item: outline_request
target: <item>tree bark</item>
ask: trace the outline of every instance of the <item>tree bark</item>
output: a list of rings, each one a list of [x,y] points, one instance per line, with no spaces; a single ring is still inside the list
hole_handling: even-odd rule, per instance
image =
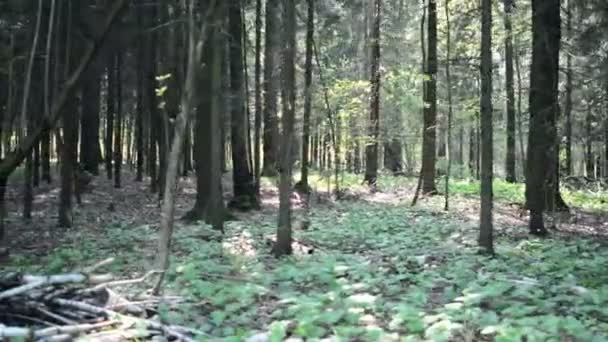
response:
[[[493,178],[493,134],[492,119],[493,115],[492,102],[492,0],[482,0],[482,24],[481,31],[482,35],[481,46],[481,96],[480,103],[481,125],[481,201],[479,245],[487,254],[494,254],[493,241],[493,221],[492,217],[493,197],[493,190],[492,186]]]
[[[314,29],[315,31],[314,23],[315,5],[314,0],[307,0],[307,8],[308,12],[307,21],[305,61],[304,90],[304,113],[303,122],[302,145],[301,178],[299,184],[299,189],[308,193],[309,187],[308,181],[309,169],[309,153],[310,131],[310,124],[312,104],[312,78]]]
[[[263,154],[263,166],[262,175],[271,177],[277,174],[277,168],[278,142],[279,136],[277,112],[277,86],[276,82],[278,69],[276,69],[278,49],[278,29],[277,25],[278,19],[278,11],[280,0],[266,0],[265,32],[264,80],[264,109]]]
[[[90,67],[83,81],[82,96],[81,140],[80,145],[81,163],[84,169],[94,175],[98,175],[101,151],[99,134],[100,124],[100,81],[99,72],[96,67]]]
[[[105,162],[106,174],[109,181],[113,179],[113,163],[114,154],[113,156],[114,129],[117,98],[116,91],[117,87],[116,72],[116,55],[112,53],[107,62],[106,72],[107,74],[107,84],[106,107],[106,117],[105,140],[104,144],[105,150]]]
[[[374,9],[374,22],[370,36],[371,58],[370,65],[371,69],[370,78],[371,89],[370,94],[370,110],[368,126],[368,133],[370,141],[366,147],[366,169],[364,181],[371,187],[375,188],[377,183],[378,163],[378,149],[379,127],[380,115],[379,117],[380,103],[380,35],[382,0],[375,0]]]
[[[232,97],[231,120],[231,139],[233,174],[233,193],[234,197],[230,203],[230,207],[241,210],[249,210],[259,208],[256,192],[255,181],[248,162],[247,137],[247,129],[246,114],[244,106],[245,99],[244,94],[243,56],[242,43],[243,30],[241,12],[241,4],[240,0],[231,0],[228,9],[228,15],[229,21],[228,30],[230,37],[230,87]]]
[[[436,1],[432,0],[428,0],[427,5],[428,18],[427,31],[427,42],[426,65],[424,84],[425,92],[424,90],[423,139],[422,168],[422,189],[423,194],[431,195],[437,192],[435,183],[436,145],[437,107],[436,91],[437,63],[437,8]]]
[[[123,134],[123,115],[122,70],[122,51],[117,51],[115,58],[115,63],[116,99],[116,106],[115,129],[113,154],[114,162],[114,188],[121,188],[121,170],[123,159],[123,142],[122,138]]]
[[[529,228],[531,234],[540,235],[546,235],[547,231],[544,225],[543,213],[546,209],[546,202],[554,172],[553,167],[547,168],[547,165],[553,166],[556,131],[556,117],[558,109],[558,81],[560,41],[561,36],[560,27],[560,0],[532,0],[533,17],[532,22],[533,42],[529,105],[531,115],[528,148],[528,155],[526,189],[527,206],[530,211],[530,219]]]
[[[277,257],[292,254],[291,206],[293,154],[291,148],[294,138],[295,106],[295,68],[296,46],[296,9],[295,0],[283,0],[284,34],[284,40],[282,74],[282,87],[285,93],[285,113],[283,113],[282,122],[283,130],[282,139],[279,192],[279,214],[276,243],[273,248],[273,254]]]
[[[567,175],[573,175],[572,158],[572,135],[573,127],[572,116],[573,104],[572,100],[573,82],[572,57],[572,53],[566,53],[566,74],[565,103],[564,112],[566,118],[565,129],[565,151],[566,149],[565,171]],[[569,41],[573,38],[572,23],[572,13],[574,9],[573,0],[566,0],[566,14],[567,24],[566,22],[567,38]]]
[[[262,103],[262,63],[261,59],[262,49],[262,0],[256,0],[255,35],[255,94],[254,143],[254,174],[256,185],[256,191],[259,195],[260,186],[261,168],[261,136],[263,108]]]
[[[515,120],[515,103],[514,80],[513,51],[513,37],[512,20],[513,0],[503,0],[504,7],[505,47],[505,61],[506,83],[506,97],[507,119],[507,140],[506,163],[506,181],[512,183],[516,183],[516,176],[515,129],[516,125]]]

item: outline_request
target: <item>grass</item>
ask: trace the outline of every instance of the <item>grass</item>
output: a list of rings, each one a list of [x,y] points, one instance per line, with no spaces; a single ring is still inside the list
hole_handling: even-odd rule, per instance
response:
[[[410,208],[406,203],[398,204],[349,201],[313,207],[310,214],[311,228],[294,232],[296,242],[315,248],[313,254],[302,253],[282,260],[271,258],[268,240],[275,232],[275,211],[255,214],[246,220],[228,223],[226,236],[222,242],[203,241],[201,237],[209,235],[209,228],[201,224],[176,228],[171,269],[167,278],[167,293],[183,296],[188,302],[177,309],[164,308],[161,312],[166,321],[190,325],[204,331],[203,341],[242,341],[258,331],[270,331],[271,341],[280,341],[289,334],[312,341],[330,337],[338,341],[449,341],[497,340],[501,341],[558,341],[563,340],[608,341],[608,250],[595,241],[584,237],[567,239],[534,239],[498,238],[496,242],[497,258],[478,255],[476,245],[477,227],[475,223],[466,223],[431,207]],[[157,234],[154,227],[145,225],[137,227],[112,226],[98,231],[72,231],[62,242],[62,247],[43,259],[27,255],[14,258],[9,269],[61,272],[90,264],[109,256],[118,257],[113,271],[124,276],[139,274],[152,267]],[[495,194],[498,201],[523,201],[522,185],[495,181]],[[382,190],[415,187],[415,179],[382,177],[378,185]],[[450,190],[460,196],[477,196],[480,187],[474,182],[456,180]],[[585,203],[592,194],[563,192],[572,203]],[[361,176],[347,176],[344,184],[359,186]],[[315,174],[314,184],[325,181]]]

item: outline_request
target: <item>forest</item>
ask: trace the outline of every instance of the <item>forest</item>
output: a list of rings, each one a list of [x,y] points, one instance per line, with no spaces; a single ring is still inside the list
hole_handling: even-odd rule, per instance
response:
[[[608,341],[608,19],[608,1],[599,0],[0,0],[0,340],[13,341],[550,341]]]

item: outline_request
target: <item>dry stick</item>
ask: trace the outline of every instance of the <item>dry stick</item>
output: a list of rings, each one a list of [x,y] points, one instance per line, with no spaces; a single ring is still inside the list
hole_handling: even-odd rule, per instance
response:
[[[19,337],[29,339],[35,339],[46,338],[61,335],[74,335],[79,334],[93,330],[104,328],[119,323],[117,320],[112,320],[94,324],[80,324],[65,326],[58,326],[40,329],[36,330],[27,328],[0,326],[0,338],[11,338]]]
[[[55,320],[64,324],[71,325],[77,324],[77,322],[57,314],[49,311],[41,307],[36,307],[36,309],[35,310],[44,315]]]
[[[123,321],[131,320],[135,322],[145,323],[146,327],[161,331],[166,334],[177,338],[182,341],[192,341],[194,340],[177,331],[171,326],[167,326],[160,323],[149,320],[134,317],[126,316],[114,311],[98,307],[85,303],[71,300],[59,299],[55,299],[53,302],[58,305],[68,307],[98,315],[102,315],[110,318],[114,318]]]
[[[120,286],[136,284],[144,282],[148,278],[156,274],[160,274],[164,273],[163,271],[151,270],[139,278],[133,279],[120,280],[112,281],[100,284],[90,289],[90,290],[95,291],[103,289],[114,286]]]
[[[49,116],[44,118],[40,124],[29,134],[25,138],[18,146],[4,158],[0,164],[0,179],[5,179],[20,165],[27,155],[41,139],[42,135],[50,131],[58,120],[62,112],[64,106],[76,88],[83,73],[100,49],[112,25],[116,20],[120,11],[127,5],[127,0],[116,0],[112,6],[106,19],[103,24],[100,38],[88,46],[81,59],[77,67],[65,83],[63,89],[59,95],[57,101],[53,103]]]
[[[0,300],[1,300],[22,294],[43,286],[62,284],[73,283],[79,283],[86,282],[97,283],[100,281],[107,281],[107,276],[89,276],[82,274],[63,274],[65,275],[41,276],[24,276],[23,279],[25,284],[0,292]]]
[[[340,188],[339,181],[339,174],[340,170],[338,160],[338,156],[340,151],[339,147],[337,143],[336,134],[336,128],[334,123],[333,114],[333,110],[330,105],[327,85],[324,79],[322,67],[318,56],[318,52],[317,48],[316,43],[313,36],[312,41],[313,51],[315,59],[319,73],[319,79],[323,89],[324,95],[324,100],[326,107],[330,128],[330,136],[334,147],[335,159],[335,188],[336,194],[338,197]]]
[[[163,270],[167,270],[169,265],[169,259],[171,239],[173,230],[174,210],[174,195],[177,182],[177,172],[179,160],[184,141],[183,135],[193,107],[196,85],[196,72],[198,69],[197,63],[201,58],[203,46],[208,35],[209,19],[215,9],[216,1],[212,1],[208,9],[199,32],[198,42],[195,42],[193,6],[190,6],[189,20],[190,38],[189,36],[190,43],[188,51],[188,61],[186,81],[181,101],[181,111],[176,119],[175,132],[172,144],[167,167],[164,194],[161,211],[160,233],[158,247],[158,258],[157,263],[159,268]],[[153,290],[153,294],[159,294],[164,276],[162,273],[157,283]]]

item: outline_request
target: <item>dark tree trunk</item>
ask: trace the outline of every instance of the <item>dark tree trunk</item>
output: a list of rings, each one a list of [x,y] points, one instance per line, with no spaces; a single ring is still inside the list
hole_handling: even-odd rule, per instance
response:
[[[492,91],[492,0],[482,0],[482,19],[481,60],[481,97],[480,101],[481,125],[481,201],[480,224],[479,245],[487,253],[494,254],[493,241],[493,220],[492,216],[493,202],[493,190],[492,186],[493,178],[493,152]]]
[[[437,108],[436,92],[437,62],[437,6],[436,1],[431,0],[427,2],[428,14],[427,37],[428,46],[425,67],[426,76],[424,80],[424,97],[423,140],[422,167],[422,192],[425,194],[436,194],[436,188],[435,182],[436,144]]]
[[[234,197],[230,204],[232,208],[243,210],[257,209],[259,206],[257,199],[255,182],[248,162],[247,137],[247,129],[246,114],[244,106],[244,89],[243,58],[242,40],[243,34],[242,30],[241,3],[239,0],[231,0],[228,9],[229,26],[228,30],[230,38],[230,83],[232,99],[231,118],[231,139],[233,174],[233,193]]]
[[[113,180],[113,167],[112,163],[113,159],[114,126],[116,109],[116,90],[117,88],[115,55],[111,55],[109,59],[106,70],[107,74],[106,117],[105,144],[105,165],[107,177],[109,180]]]
[[[572,175],[573,171],[572,162],[572,127],[573,129],[572,116],[573,104],[572,100],[573,82],[572,59],[572,53],[566,53],[566,73],[565,104],[565,108],[564,108],[566,120],[565,127],[565,151],[566,149],[565,172],[568,175]],[[574,0],[567,0],[566,9],[566,15],[567,21],[566,26],[568,38],[569,42],[573,37],[572,26],[572,17],[574,8],[573,3]]]
[[[66,228],[71,228],[73,223],[72,220],[72,197],[74,193],[74,171],[76,168],[76,146],[78,138],[77,133],[77,123],[78,118],[77,113],[77,103],[74,98],[66,107],[63,116],[63,142],[61,154],[61,180],[60,201],[58,221],[59,227]]]
[[[198,82],[198,93],[203,94],[196,110],[196,117],[194,131],[194,155],[196,178],[196,188],[197,190],[195,203],[192,209],[185,215],[184,219],[190,221],[202,221],[209,222],[212,216],[211,207],[211,189],[214,185],[211,176],[211,161],[213,157],[211,149],[214,135],[219,133],[212,130],[212,97],[218,95],[213,93],[211,86],[213,81],[212,74],[214,70],[211,66],[213,62],[213,57],[216,49],[223,50],[221,46],[210,45],[206,45],[202,53],[202,61],[203,67]],[[206,12],[206,7],[201,11]]]
[[[122,52],[120,51],[116,53],[115,62],[116,98],[116,111],[114,145],[114,188],[121,188],[121,171],[123,155],[123,143],[122,139],[123,129],[123,119],[122,78]]]
[[[88,71],[82,84],[82,114],[81,123],[80,158],[83,169],[94,175],[98,175],[101,151],[99,131],[100,129],[100,83],[99,70],[92,66]]]
[[[308,11],[307,22],[306,47],[305,58],[305,73],[304,77],[305,81],[304,90],[304,115],[303,122],[302,145],[301,177],[299,185],[300,190],[308,192],[309,186],[308,182],[309,166],[309,152],[310,130],[310,122],[312,103],[312,73],[314,30],[314,0],[307,0],[307,7]]]
[[[259,195],[261,170],[261,145],[262,111],[262,63],[261,59],[262,49],[262,0],[256,0],[255,35],[255,95],[254,142],[254,174],[256,185],[256,190]]]
[[[282,139],[279,193],[279,214],[276,243],[273,248],[273,254],[278,257],[291,254],[292,252],[291,204],[293,155],[291,148],[294,141],[295,103],[295,69],[296,47],[296,7],[295,0],[283,0],[284,20],[284,25],[283,30],[285,38],[285,43],[282,70],[283,82],[282,86],[284,93],[284,105],[285,109],[282,119],[283,132]]]
[[[475,177],[476,169],[477,152],[476,145],[476,132],[475,127],[474,125],[470,127],[469,132],[469,154],[468,165],[471,178]]]
[[[547,231],[544,225],[543,213],[546,209],[547,196],[554,189],[549,189],[554,173],[553,167],[556,132],[556,119],[558,108],[558,80],[560,40],[560,0],[532,0],[532,7],[533,12],[532,21],[533,43],[529,105],[531,115],[528,148],[528,155],[526,187],[526,194],[527,206],[530,211],[530,233],[537,235],[546,235]]]
[[[513,39],[512,18],[513,0],[504,0],[504,15],[505,37],[505,58],[506,80],[507,136],[506,169],[506,181],[512,183],[516,183],[516,158],[515,129],[516,125],[515,120],[515,103],[514,80],[513,51]]]
[[[376,0],[374,6],[374,22],[370,37],[371,55],[370,68],[371,66],[370,82],[371,86],[370,99],[370,110],[368,126],[368,134],[371,141],[366,147],[366,169],[364,181],[371,187],[376,187],[378,168],[378,147],[379,129],[380,91],[380,36],[381,16],[382,0]]]
[[[592,109],[591,105],[588,105],[586,118],[585,123],[586,138],[585,149],[585,158],[586,176],[590,178],[594,178],[594,162],[592,144],[593,141],[592,136]]]
[[[278,141],[279,137],[277,110],[277,77],[278,69],[276,66],[278,60],[277,56],[278,52],[278,18],[279,0],[266,0],[265,36],[264,76],[264,120],[263,143],[263,166],[262,175],[267,176],[276,176],[277,170]]]
[[[136,182],[143,182],[144,166],[144,114],[145,110],[144,106],[145,90],[144,86],[146,78],[144,64],[145,66],[145,44],[143,43],[144,39],[137,39],[137,59],[138,61],[136,69],[137,84],[136,113],[135,135],[136,155]],[[141,8],[137,8],[137,24],[138,30],[143,30],[143,26],[142,17],[144,13]]]
[[[159,188],[157,171],[158,153],[157,145],[159,141],[161,121],[163,119],[160,114],[158,109],[156,93],[157,83],[156,79],[158,46],[157,47],[158,36],[158,32],[149,32],[144,40],[144,48],[145,52],[144,61],[144,73],[145,77],[144,88],[148,122],[149,122],[148,141],[148,153],[149,175],[151,179],[150,189],[152,193],[157,193]],[[146,7],[145,16],[144,27],[149,28],[154,27],[158,21],[158,3],[154,3]]]
[[[50,159],[51,151],[51,141],[49,133],[44,133],[41,139],[41,165],[42,179],[49,184],[52,182]]]

